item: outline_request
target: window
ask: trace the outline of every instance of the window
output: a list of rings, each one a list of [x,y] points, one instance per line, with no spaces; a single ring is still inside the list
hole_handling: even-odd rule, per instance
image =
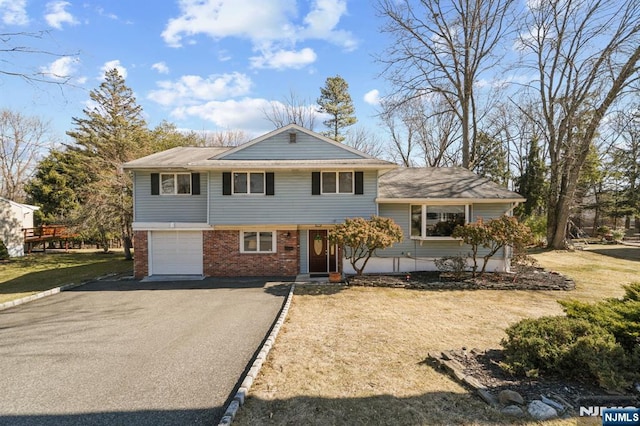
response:
[[[276,252],[274,233],[273,231],[247,232],[242,231],[240,240],[241,242],[240,252],[244,253],[272,253]]]
[[[353,181],[353,172],[322,172],[322,194],[329,194],[339,193],[343,194],[354,194]]]
[[[410,210],[411,222],[411,238],[417,238],[440,237],[450,237],[456,226],[463,225],[468,222],[469,209],[469,205],[412,205]]]
[[[160,187],[162,195],[173,195],[177,194],[186,195],[191,195],[191,182],[192,178],[190,173],[180,173],[164,174],[164,173],[160,175]]]
[[[261,172],[256,173],[240,172],[233,172],[233,194],[265,194],[265,174]]]

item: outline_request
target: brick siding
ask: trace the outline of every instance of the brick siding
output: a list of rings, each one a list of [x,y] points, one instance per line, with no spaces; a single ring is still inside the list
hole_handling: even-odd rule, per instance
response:
[[[240,231],[235,229],[230,231],[203,231],[203,239],[204,275],[225,277],[232,276],[296,276],[299,272],[299,231],[295,230],[289,231],[277,231],[277,248],[276,253],[240,253]]]
[[[133,239],[134,253],[134,277],[137,279],[142,279],[148,275],[148,231],[134,231]]]

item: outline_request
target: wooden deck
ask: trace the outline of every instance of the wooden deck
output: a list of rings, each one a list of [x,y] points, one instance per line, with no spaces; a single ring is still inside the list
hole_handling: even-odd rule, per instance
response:
[[[43,250],[46,250],[46,244],[50,242],[65,241],[65,248],[67,248],[67,241],[77,236],[78,235],[70,232],[69,231],[66,226],[60,225],[44,225],[39,227],[27,228],[23,228],[24,242],[29,253],[40,244],[43,244]]]

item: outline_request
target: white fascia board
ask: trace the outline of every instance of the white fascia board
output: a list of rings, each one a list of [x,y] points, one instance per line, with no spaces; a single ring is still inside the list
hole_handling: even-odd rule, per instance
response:
[[[206,223],[196,223],[174,222],[134,222],[132,226],[134,231],[142,231],[165,230],[213,230],[212,226]]]

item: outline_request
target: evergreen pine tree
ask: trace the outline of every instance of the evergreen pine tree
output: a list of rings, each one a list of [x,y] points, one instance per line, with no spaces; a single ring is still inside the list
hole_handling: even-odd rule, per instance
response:
[[[96,230],[105,252],[108,248],[108,240],[115,235],[122,235],[127,260],[131,258],[130,250],[131,246],[133,211],[132,204],[132,182],[129,174],[122,170],[122,164],[151,152],[145,120],[142,115],[142,108],[138,105],[131,89],[126,86],[124,79],[115,68],[107,72],[103,81],[98,88],[90,92],[92,107],[83,109],[84,117],[80,118],[74,117],[75,130],[66,133],[75,140],[75,145],[70,147],[70,151],[74,152],[90,177],[90,182],[79,190],[83,211],[84,224],[87,228]]]
[[[344,140],[345,136],[341,134],[341,130],[356,123],[358,119],[354,116],[355,112],[355,108],[348,90],[348,84],[342,77],[338,76],[326,78],[325,86],[321,88],[321,95],[317,101],[320,112],[329,114],[332,117],[322,123],[330,129],[322,134],[340,142]]]

